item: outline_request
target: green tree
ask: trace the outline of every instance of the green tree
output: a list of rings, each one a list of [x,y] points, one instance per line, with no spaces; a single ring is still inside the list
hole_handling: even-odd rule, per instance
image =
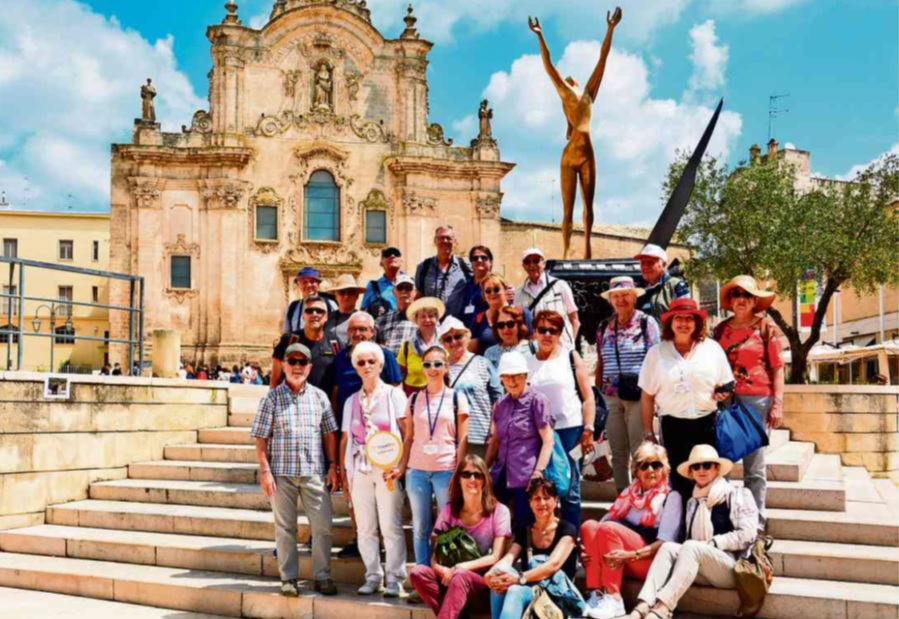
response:
[[[792,359],[790,382],[798,384],[806,380],[809,350],[819,341],[826,312],[834,294],[844,285],[850,285],[860,294],[872,294],[879,284],[899,285],[899,209],[896,201],[899,194],[899,157],[887,154],[847,183],[821,183],[805,194],[795,190],[795,169],[781,161],[760,160],[731,170],[722,162],[707,156],[701,164],[694,190],[679,229],[678,236],[690,246],[694,254],[687,264],[692,278],[712,277],[723,281],[739,274],[749,274],[762,281],[770,278],[779,297],[786,299],[796,308],[798,280],[811,268],[822,286],[809,336],[803,341],[798,330],[774,306],[767,311],[789,340]],[[663,195],[669,196],[688,159],[689,153],[679,153],[663,186]]]

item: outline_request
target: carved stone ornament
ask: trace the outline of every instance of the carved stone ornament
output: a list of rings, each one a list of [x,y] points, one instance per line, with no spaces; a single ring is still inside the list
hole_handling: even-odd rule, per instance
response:
[[[184,125],[182,125],[182,133],[191,133],[208,134],[212,132],[213,127],[212,116],[207,112],[203,110],[198,110],[193,116],[190,128],[188,128]]]
[[[407,57],[400,60],[396,63],[396,70],[400,77],[415,79],[421,81],[426,81],[426,77],[427,61],[422,58],[411,58]]]
[[[362,75],[355,71],[348,71],[345,76],[347,92],[350,100],[355,102],[358,98],[358,94],[360,89],[360,83],[362,79]]]
[[[164,245],[165,254],[167,258],[173,255],[189,255],[198,259],[200,256],[200,245],[197,243],[188,243],[185,234],[177,234],[175,243],[168,243]]]
[[[288,110],[283,112],[278,116],[262,116],[259,121],[254,132],[255,136],[273,137],[282,135],[292,128],[302,131],[308,129],[315,131],[316,137],[325,138],[343,134],[348,124],[346,117],[337,115],[329,111],[319,110],[305,114],[296,114]]]
[[[432,123],[428,126],[427,133],[427,142],[431,145],[438,145],[449,146],[453,144],[453,139],[446,139],[443,127],[437,123]]]
[[[199,294],[198,290],[192,289],[176,289],[166,288],[165,291],[166,296],[172,298],[180,305],[184,304],[185,299],[191,299],[196,298]]]
[[[296,87],[301,75],[300,70],[289,70],[283,72],[283,83],[284,93],[286,97],[294,97],[296,94]]]
[[[403,207],[406,214],[414,215],[429,216],[436,214],[437,202],[435,198],[419,197],[415,191],[404,194],[403,201]]]
[[[358,115],[353,115],[350,119],[350,126],[356,136],[372,143],[380,142],[383,143],[392,143],[397,140],[394,134],[385,130],[383,121],[379,122],[369,121],[363,119]]]
[[[159,207],[161,193],[159,185],[161,179],[154,179],[130,178],[129,181],[134,202],[137,208],[142,209],[150,209]]]
[[[297,168],[297,172],[289,177],[294,184],[305,185],[311,173],[318,169],[325,169],[332,173],[338,186],[342,188],[351,186],[354,181],[346,176],[347,168],[346,161],[348,157],[348,153],[328,143],[322,142],[315,142],[296,148],[294,152]]]
[[[498,219],[500,215],[502,198],[502,194],[497,194],[479,198],[478,197],[476,208],[478,215],[481,219]]]
[[[396,236],[396,210],[393,202],[388,200],[383,192],[377,189],[372,189],[369,193],[365,200],[360,202],[357,212],[357,219],[365,225],[366,217],[365,213],[370,210],[385,212],[388,232],[387,237],[387,242]],[[376,258],[380,256],[380,249],[387,245],[384,243],[365,243],[363,250],[370,255]]]
[[[312,106],[311,111],[314,113],[334,113],[334,86],[333,82],[334,72],[334,67],[328,60],[324,59],[317,62],[312,77]]]
[[[272,187],[262,187],[249,199],[248,218],[248,238],[250,242],[250,248],[259,251],[264,254],[268,254],[278,249],[280,245],[283,215],[283,211],[282,207],[283,201]],[[264,240],[256,239],[256,211],[258,206],[268,206],[277,208],[278,236],[278,240]]]
[[[286,2],[278,2],[284,5],[282,12],[297,8],[311,6],[327,6],[347,11],[361,18],[371,24],[370,10],[368,9],[366,0],[286,0]]]
[[[205,202],[205,208],[209,210],[222,209],[237,209],[245,191],[244,183],[240,182],[226,181],[222,182],[212,181],[204,181],[205,186],[201,190],[201,195]]]

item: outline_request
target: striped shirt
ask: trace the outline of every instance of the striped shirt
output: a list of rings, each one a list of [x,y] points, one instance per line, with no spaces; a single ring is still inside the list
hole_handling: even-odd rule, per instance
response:
[[[660,342],[660,333],[658,323],[651,317],[639,310],[635,310],[626,325],[617,325],[617,315],[601,324],[597,332],[597,349],[601,357],[603,366],[602,385],[601,390],[603,394],[617,397],[619,374],[639,375],[648,350]],[[617,343],[621,364],[620,371],[618,365],[615,349]],[[641,324],[641,320],[645,320],[645,340]]]
[[[486,444],[492,417],[492,406],[503,396],[503,390],[494,366],[483,357],[470,353],[458,363],[448,365],[450,382],[452,388],[464,394],[469,403],[469,428],[468,443],[481,445]]]
[[[337,431],[338,427],[328,398],[323,391],[307,383],[300,392],[295,394],[285,382],[268,393],[260,402],[251,431],[251,436],[268,440],[270,464],[273,476],[301,477],[322,476],[324,471],[323,435]]]
[[[376,335],[375,340],[378,344],[391,351],[394,355],[398,355],[402,344],[405,341],[412,340],[417,332],[417,325],[406,317],[405,310],[399,310],[387,313],[376,320]]]

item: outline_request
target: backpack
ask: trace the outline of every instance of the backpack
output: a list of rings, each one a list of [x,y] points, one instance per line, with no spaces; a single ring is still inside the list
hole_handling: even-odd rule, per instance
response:
[[[773,543],[773,538],[766,536],[760,535],[752,545],[748,556],[737,561],[734,568],[734,575],[736,583],[736,589],[741,602],[738,616],[753,617],[762,609],[767,594],[774,576],[773,564],[768,553]]]
[[[393,310],[390,304],[382,295],[379,284],[377,280],[371,280],[370,283],[376,296],[374,300],[370,302],[366,310],[375,319]]]

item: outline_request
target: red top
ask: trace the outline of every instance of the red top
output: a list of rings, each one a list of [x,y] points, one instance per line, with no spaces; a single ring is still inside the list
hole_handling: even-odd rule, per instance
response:
[[[773,378],[775,370],[783,367],[784,363],[781,358],[782,347],[779,332],[772,320],[765,317],[757,319],[751,326],[740,328],[731,327],[732,319],[726,320],[715,329],[715,338],[726,353],[736,381],[735,393],[739,395],[758,396],[773,396]]]

